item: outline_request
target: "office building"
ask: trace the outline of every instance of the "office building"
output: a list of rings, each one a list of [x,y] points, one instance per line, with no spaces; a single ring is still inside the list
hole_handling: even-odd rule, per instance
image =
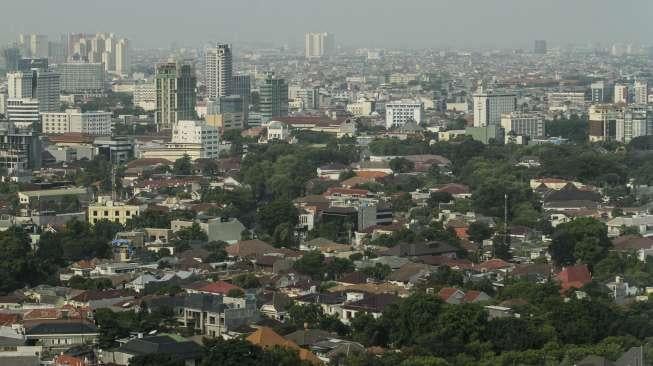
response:
[[[263,122],[266,122],[276,117],[284,117],[288,115],[288,85],[284,79],[275,77],[273,73],[268,72],[259,87],[259,95],[260,99],[259,103],[259,107]]]
[[[327,33],[305,33],[305,57],[308,59],[320,58],[324,56],[332,54],[335,50],[335,39],[333,34]]]
[[[643,80],[636,80],[634,86],[634,103],[637,104],[647,104],[648,102],[648,82]]]
[[[40,120],[39,109],[39,103],[37,99],[33,98],[24,98],[20,99],[7,99],[6,115],[7,119],[14,124],[15,127],[23,129],[31,128],[34,124],[38,124]]]
[[[240,95],[248,105],[251,98],[251,79],[250,75],[246,74],[241,74],[232,76],[232,95]]]
[[[66,57],[66,53],[65,46],[63,42],[57,42],[49,41],[48,44],[48,59],[51,63],[58,64],[63,63],[67,61]]]
[[[614,103],[617,104],[628,104],[629,99],[629,95],[628,86],[624,84],[615,84],[614,89]]]
[[[592,142],[614,140],[616,137],[616,121],[623,113],[623,108],[609,104],[599,104],[590,106],[589,111],[589,141]]]
[[[62,94],[68,94],[86,96],[100,96],[104,94],[104,71],[102,63],[69,62],[58,65],[55,69],[60,76],[60,88]]]
[[[590,87],[591,93],[590,101],[595,104],[607,102],[608,95],[607,86],[605,81],[597,81],[592,83]]]
[[[310,87],[291,86],[289,89],[289,98],[295,101],[300,103],[301,109],[306,110],[319,110],[319,88],[315,87]]]
[[[219,153],[220,134],[219,130],[203,121],[184,120],[176,123],[173,128],[171,143],[174,144],[193,144],[198,145],[202,148],[201,158],[217,158]]]
[[[246,120],[243,108],[243,98],[239,95],[230,95],[232,96],[220,97],[218,101],[209,101],[207,104],[207,114],[205,119],[208,125],[212,126],[223,132],[229,130],[240,129],[240,130],[244,129]]]
[[[59,74],[45,70],[37,69],[20,71],[7,74],[7,79],[8,97],[11,99],[21,99],[34,98],[39,101],[40,112],[58,111],[60,107],[59,93],[60,87],[60,78]]]
[[[112,123],[110,112],[97,111],[95,112],[83,112],[79,109],[69,109],[64,112],[41,113],[42,134],[51,134],[80,133],[90,135],[110,135]]]
[[[545,136],[545,124],[543,116],[537,113],[513,112],[509,113],[503,114],[501,120],[501,126],[504,130],[506,134],[511,134],[523,136],[528,136],[532,138],[541,138]]]
[[[481,88],[477,93],[473,95],[474,109],[474,127],[481,127],[491,125],[500,125],[501,121],[501,116],[505,113],[510,113],[516,111],[517,101],[515,94],[490,91],[486,92]]]
[[[158,129],[170,129],[180,120],[187,120],[194,119],[195,115],[196,93],[196,77],[191,66],[186,64],[170,63],[157,64],[155,79],[156,95],[156,103],[155,122]]]
[[[535,40],[534,45],[534,53],[537,54],[546,54],[547,52],[547,44],[546,40]]]
[[[615,140],[625,143],[629,143],[634,138],[653,134],[653,113],[644,105],[642,106],[636,106],[627,108],[616,117],[615,128]]]
[[[100,221],[105,220],[112,222],[119,223],[123,225],[127,224],[127,221],[139,215],[141,207],[137,205],[131,205],[120,202],[113,201],[110,197],[100,196],[96,203],[89,204],[88,209],[88,222],[92,225]]]
[[[586,110],[586,98],[584,92],[548,92],[547,95],[548,109],[551,111],[561,111]]]
[[[205,55],[205,81],[207,92],[207,98],[216,100],[220,97],[231,95],[232,93],[231,85],[232,81],[232,51],[230,45],[226,44],[217,44],[216,48],[207,49]]]
[[[33,73],[34,86],[33,84],[33,97],[39,101],[39,112],[52,112],[59,111],[61,106],[60,97],[60,76],[58,73],[34,68]]]
[[[364,99],[360,99],[355,103],[347,104],[346,109],[347,112],[355,116],[370,116],[375,109],[375,102]]]
[[[10,175],[41,168],[41,144],[38,134],[30,129],[22,129],[15,126],[10,122],[0,122],[0,167],[5,168]]]
[[[146,111],[152,111],[156,110],[156,87],[154,82],[145,82],[143,83],[136,84],[134,88],[133,101],[134,106],[141,108]]]
[[[386,113],[386,122],[385,126],[387,130],[396,127],[401,127],[411,120],[418,124],[422,122],[423,109],[424,109],[423,103],[416,101],[395,101],[386,103],[385,107]]]
[[[0,92],[0,115],[5,116],[6,114],[6,108],[8,96],[6,93],[2,92]],[[0,120],[2,119],[1,117]]]
[[[33,76],[31,71],[27,72],[19,71],[7,73],[7,91],[9,99],[15,99],[32,98],[33,94]]]
[[[49,71],[49,60],[46,58],[21,58],[19,62],[19,71],[28,72],[34,70],[45,71]]]

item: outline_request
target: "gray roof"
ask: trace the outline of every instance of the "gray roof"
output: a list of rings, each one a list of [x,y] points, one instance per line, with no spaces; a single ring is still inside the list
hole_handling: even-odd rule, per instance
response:
[[[27,329],[25,334],[28,336],[44,335],[67,334],[97,334],[98,330],[95,325],[86,322],[78,321],[72,322],[47,322],[39,323]]]
[[[169,354],[176,355],[178,359],[182,360],[195,359],[201,357],[203,351],[202,347],[194,342],[186,340],[180,341],[168,335],[155,336],[138,339],[134,339],[126,343],[116,351],[133,355],[145,355],[157,353]]]

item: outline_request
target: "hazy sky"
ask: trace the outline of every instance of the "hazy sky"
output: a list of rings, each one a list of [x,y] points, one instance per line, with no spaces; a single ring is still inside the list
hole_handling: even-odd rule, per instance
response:
[[[464,47],[489,46],[511,47],[530,46],[535,38],[547,39],[552,44],[599,42],[650,42],[653,34],[653,0],[0,0],[0,39],[3,43],[14,39],[19,32],[33,32],[54,35],[64,32],[82,32],[110,31],[128,36],[138,47],[166,47],[173,43],[195,45],[214,40],[233,42],[260,41],[281,44],[301,45],[303,33],[307,31],[328,31],[336,34],[336,43],[349,46],[426,47],[447,45]]]

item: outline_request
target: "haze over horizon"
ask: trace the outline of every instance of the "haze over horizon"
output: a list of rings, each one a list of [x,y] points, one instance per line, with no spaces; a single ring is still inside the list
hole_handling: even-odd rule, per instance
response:
[[[2,27],[0,42],[5,43],[15,40],[20,33],[41,33],[52,37],[65,32],[113,32],[130,38],[138,48],[168,47],[173,43],[188,46],[197,46],[213,40],[232,42],[255,42],[301,46],[303,33],[311,31],[327,31],[335,34],[338,45],[361,47],[401,47],[412,48],[445,47],[467,48],[474,47],[529,47],[535,39],[545,39],[552,45],[595,43],[649,43],[653,25],[648,18],[653,12],[653,0],[628,0],[628,6],[614,0],[557,0],[539,1],[517,0],[406,0],[402,1],[376,0],[345,1],[257,0],[220,1],[192,0],[183,1],[161,0],[155,3],[121,0],[89,3],[81,0],[50,1],[46,0],[27,0],[3,4],[5,11],[0,16]]]

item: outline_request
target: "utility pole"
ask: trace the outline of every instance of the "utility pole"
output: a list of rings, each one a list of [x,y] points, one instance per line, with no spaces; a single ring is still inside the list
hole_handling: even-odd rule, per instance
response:
[[[507,245],[507,239],[509,230],[508,229],[508,197],[507,193],[505,194],[504,195],[504,226],[505,224],[504,231],[504,245]]]

